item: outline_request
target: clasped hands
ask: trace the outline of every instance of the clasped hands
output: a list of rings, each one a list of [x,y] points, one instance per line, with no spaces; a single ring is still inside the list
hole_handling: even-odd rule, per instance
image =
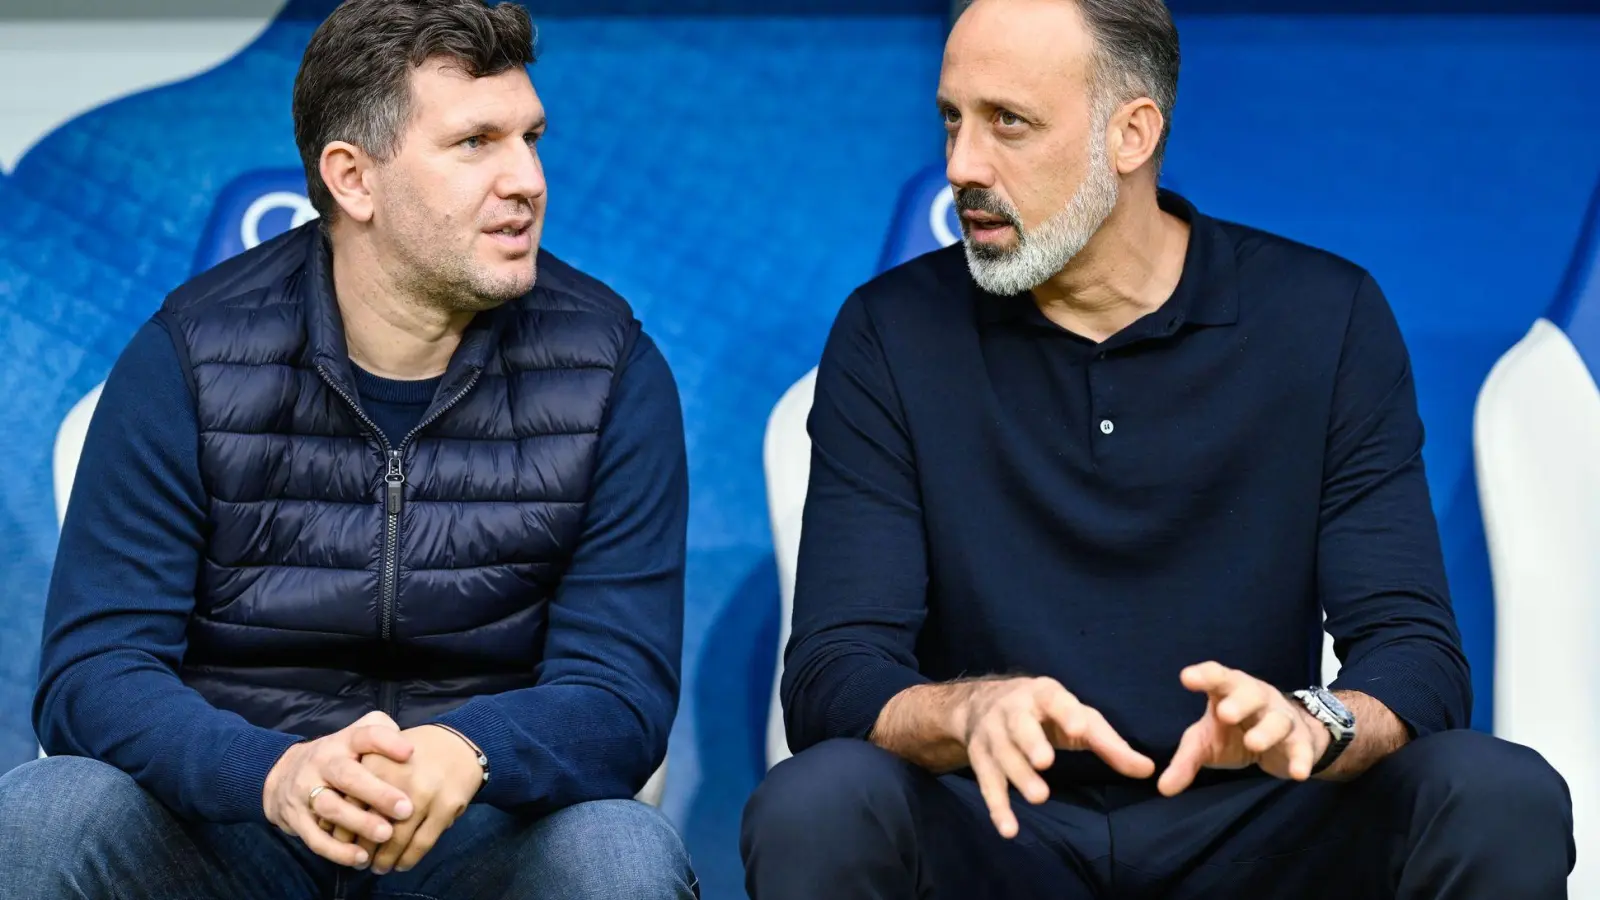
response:
[[[458,734],[430,724],[403,730],[383,712],[371,712],[338,733],[291,746],[268,773],[263,793],[263,808],[269,823],[300,838],[313,852],[337,864],[357,868],[371,866],[376,875],[414,867],[474,798],[484,779],[474,751]]]
[[[1010,805],[1008,784],[1032,804],[1048,800],[1049,790],[1039,772],[1053,765],[1056,749],[1091,751],[1124,776],[1144,779],[1155,773],[1154,761],[1132,749],[1097,710],[1083,704],[1053,678],[1026,678],[975,682],[972,691],[956,710],[955,733],[964,739],[968,758],[995,826],[1006,839],[1016,836],[1019,826]],[[1332,738],[1325,727],[1300,705],[1266,682],[1211,661],[1183,669],[1180,679],[1186,689],[1207,695],[1206,712],[1184,732],[1177,751],[1157,783],[1160,793],[1171,798],[1189,787],[1201,768],[1240,768],[1255,765],[1274,777],[1305,781]]]

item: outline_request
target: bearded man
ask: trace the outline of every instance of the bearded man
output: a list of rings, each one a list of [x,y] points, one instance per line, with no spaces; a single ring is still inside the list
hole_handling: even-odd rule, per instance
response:
[[[1447,591],[1421,456],[1423,437],[1406,349],[1384,296],[1364,269],[1328,253],[1208,216],[1157,182],[1178,80],[1178,34],[1161,0],[977,0],[959,16],[945,47],[938,97],[964,244],[917,258],[859,288],[842,307],[821,362],[809,427],[814,449],[782,695],[793,758],[777,766],[747,805],[742,843],[753,898],[849,898],[1560,898],[1574,859],[1570,800],[1561,777],[1534,752],[1467,729],[1471,686]],[[1319,683],[1324,613],[1343,669],[1331,686]]]

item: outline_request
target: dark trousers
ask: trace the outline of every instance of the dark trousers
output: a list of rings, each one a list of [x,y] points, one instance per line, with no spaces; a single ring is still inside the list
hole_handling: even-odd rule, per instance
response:
[[[1175,798],[1161,798],[1150,784],[1078,789],[1034,807],[1012,792],[1021,834],[1010,842],[998,837],[974,781],[960,776],[936,777],[862,741],[831,741],[776,766],[746,807],[742,839],[748,891],[754,900],[881,898],[1050,898],[1056,900],[1087,898],[1269,898],[1541,900],[1566,897],[1565,879],[1576,861],[1570,796],[1562,778],[1534,751],[1475,732],[1453,731],[1418,739],[1350,783],[1279,781],[1263,775],[1195,787]]]

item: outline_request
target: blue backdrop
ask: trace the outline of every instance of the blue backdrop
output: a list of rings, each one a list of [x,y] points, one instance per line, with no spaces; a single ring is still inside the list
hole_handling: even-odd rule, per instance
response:
[[[742,896],[737,856],[737,813],[759,777],[776,635],[776,593],[760,463],[764,418],[782,391],[814,363],[835,310],[849,290],[876,270],[903,183],[940,156],[941,133],[932,102],[947,4],[879,3],[876,15],[569,16],[561,3],[540,12],[542,59],[532,72],[553,123],[543,148],[552,191],[546,245],[628,296],[674,368],[683,394],[693,490],[683,708],[674,731],[666,810],[684,828],[711,900]],[[1414,353],[1435,505],[1445,520],[1456,594],[1483,611],[1487,589],[1470,476],[1470,414],[1476,390],[1492,363],[1551,301],[1600,170],[1600,18],[1191,15],[1177,3],[1186,59],[1167,170],[1201,208],[1337,251],[1370,268],[1389,295]],[[190,272],[220,191],[243,173],[296,165],[287,98],[300,55],[328,0],[297,0],[261,37],[231,60],[193,79],[116,101],[79,117],[38,143],[0,184],[0,442],[8,476],[0,485],[0,650],[0,764],[14,765],[34,755],[29,713],[42,605],[56,538],[49,450],[65,410],[103,377],[130,334]],[[1487,666],[1488,633],[1473,626],[1474,664]],[[725,12],[741,3],[711,3],[696,11]]]

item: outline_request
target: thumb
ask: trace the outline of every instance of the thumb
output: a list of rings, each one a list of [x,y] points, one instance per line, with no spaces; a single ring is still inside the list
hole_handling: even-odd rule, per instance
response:
[[[380,710],[373,710],[351,724],[351,728],[363,726],[386,726],[399,731],[399,725],[388,715]]]
[[[1209,722],[1203,718],[1186,729],[1179,746],[1168,766],[1158,781],[1158,789],[1161,794],[1168,797],[1176,796],[1191,785],[1195,777],[1207,761],[1210,749]]]

